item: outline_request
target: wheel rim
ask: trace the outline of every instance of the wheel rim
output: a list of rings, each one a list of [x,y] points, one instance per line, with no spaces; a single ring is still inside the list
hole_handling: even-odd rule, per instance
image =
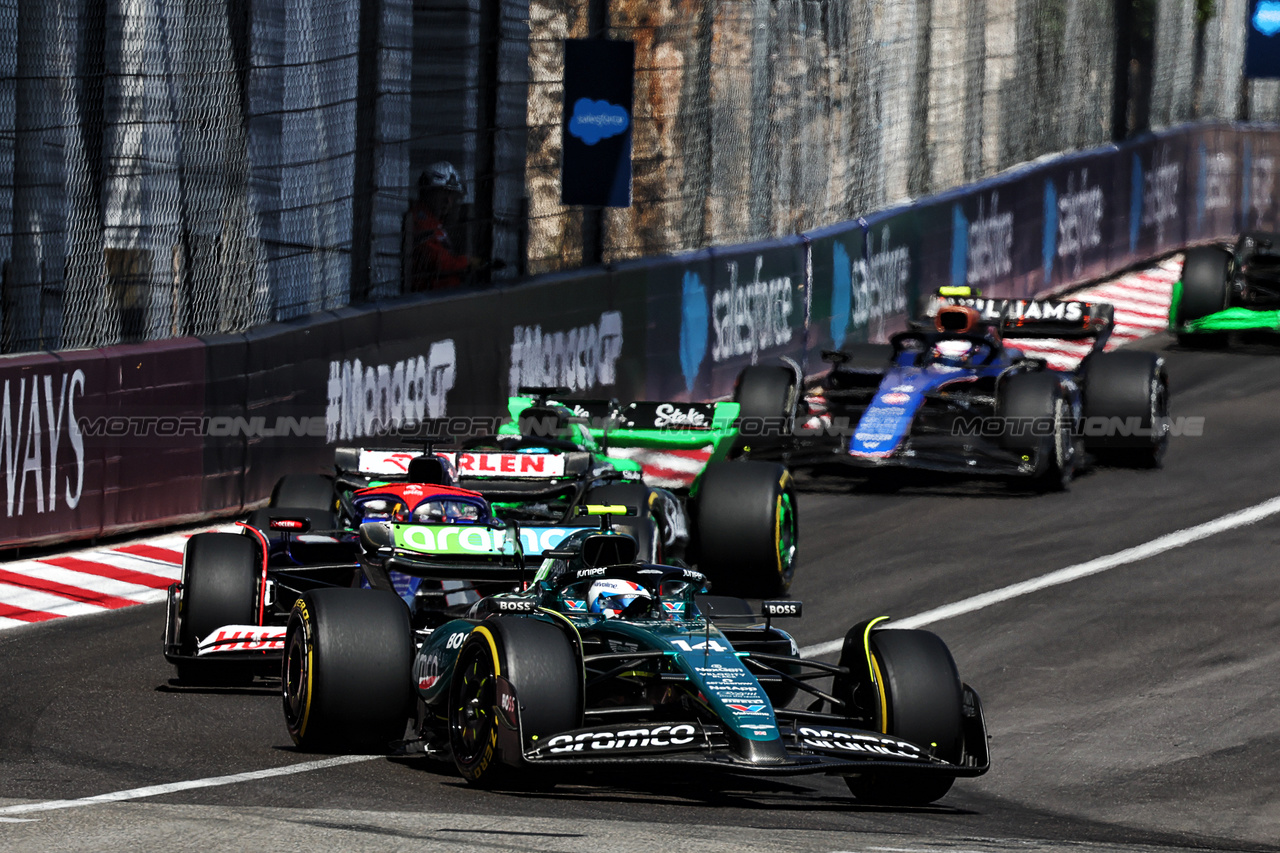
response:
[[[1055,405],[1055,451],[1056,461],[1061,479],[1064,484],[1069,483],[1073,474],[1074,464],[1071,431],[1069,427],[1069,422],[1065,415],[1066,403],[1062,398],[1058,398]]]
[[[797,545],[795,514],[792,495],[785,490],[778,498],[777,513],[777,528],[776,539],[777,545],[779,574],[785,578],[789,576],[792,571]]]
[[[310,655],[303,630],[296,630],[290,639],[284,667],[284,709],[287,726],[291,732],[301,736],[305,733],[309,703],[311,669],[309,665]]]
[[[1156,433],[1153,449],[1153,458],[1155,462],[1159,463],[1167,447],[1169,441],[1168,414],[1168,392],[1166,382],[1160,381],[1161,377],[1157,376],[1153,381],[1152,398],[1152,418],[1151,422],[1153,433]]]
[[[455,758],[464,765],[474,764],[479,758],[488,741],[487,735],[493,724],[495,701],[495,677],[491,659],[482,645],[473,644],[464,650],[454,677],[457,693],[452,709],[451,718]]]

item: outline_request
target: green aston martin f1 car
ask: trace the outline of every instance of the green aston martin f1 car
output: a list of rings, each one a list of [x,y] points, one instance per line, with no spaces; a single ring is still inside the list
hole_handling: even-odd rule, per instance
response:
[[[774,619],[801,616],[800,601],[764,601],[761,619],[743,599],[704,595],[705,575],[688,568],[637,561],[635,540],[612,529],[608,515],[634,512],[634,508],[591,506],[582,512],[606,517],[600,529],[574,531],[514,592],[488,595],[459,617],[414,631],[405,602],[389,589],[327,589],[307,591],[294,606],[285,643],[284,712],[290,735],[305,750],[338,752],[390,750],[450,762],[470,784],[490,786],[554,784],[555,771],[611,767],[710,768],[730,774],[817,774],[842,776],[859,801],[898,805],[924,805],[945,796],[956,778],[982,775],[989,767],[986,730],[979,695],[959,678],[955,662],[942,640],[926,630],[884,630],[883,619],[868,620],[849,629],[838,663],[803,659],[792,636],[774,625]],[[475,550],[487,543],[489,557],[440,557],[440,541],[427,542],[407,525],[376,521],[361,526],[362,566],[369,577],[383,576],[388,568],[447,580],[519,577],[518,534],[474,528]]]
[[[1181,279],[1174,286],[1170,308],[1169,327],[1182,345],[1192,347],[1220,347],[1226,344],[1230,331],[1280,332],[1280,233],[1250,232],[1241,236],[1233,247],[1207,246],[1188,249],[1185,255]]]

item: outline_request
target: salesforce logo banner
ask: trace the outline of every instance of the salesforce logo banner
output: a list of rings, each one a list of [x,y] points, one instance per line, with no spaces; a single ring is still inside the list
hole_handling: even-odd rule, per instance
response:
[[[1245,72],[1246,76],[1252,78],[1280,78],[1280,0],[1250,0],[1246,45]]]
[[[1171,136],[1130,148],[1127,157],[1130,169],[1128,211],[1128,254],[1147,256],[1180,246],[1183,240],[1185,216],[1189,213],[1194,216],[1194,202],[1187,204],[1186,142],[1184,138]]]
[[[631,204],[631,153],[634,59],[634,43],[626,41],[594,40],[566,40],[565,45],[564,111],[562,131],[562,203],[568,205],[627,207]]]
[[[1106,157],[1070,160],[1061,167],[1045,171],[1043,179],[1041,261],[1041,285],[1047,287],[1076,282],[1103,274],[1106,269],[1112,234],[1115,230],[1112,220],[1115,214],[1112,161]]]
[[[1240,147],[1232,136],[1220,133],[1215,128],[1192,133],[1187,175],[1189,196],[1193,199],[1185,216],[1188,240],[1223,239],[1231,238],[1239,231],[1237,209],[1242,197]]]
[[[1033,176],[991,185],[982,185],[974,191],[944,196],[920,207],[920,226],[922,235],[920,249],[922,293],[942,285],[969,286],[996,297],[1027,297],[1042,288],[1043,177]]]
[[[810,233],[813,281],[810,350],[836,349],[863,342],[883,342],[893,333],[905,328],[906,320],[916,300],[916,233],[914,212],[909,210],[878,217],[855,226]]]
[[[643,273],[648,289],[647,392],[649,399],[698,400],[729,395],[738,372],[745,366],[768,361],[784,354],[800,359],[804,352],[806,311],[804,245],[798,237],[775,243],[738,247],[731,251],[701,252],[644,266]]]
[[[1265,132],[1251,132],[1243,135],[1241,146],[1241,187],[1240,204],[1241,220],[1244,224],[1243,230],[1271,230],[1277,227],[1278,218],[1276,214],[1277,202],[1280,190],[1277,186],[1277,177],[1280,172],[1280,148],[1272,134]]]

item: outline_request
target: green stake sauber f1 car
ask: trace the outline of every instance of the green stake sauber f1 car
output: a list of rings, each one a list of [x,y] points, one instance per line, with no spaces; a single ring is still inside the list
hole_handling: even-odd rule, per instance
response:
[[[623,507],[588,507],[586,513],[607,515],[599,530],[578,530],[544,558],[523,591],[491,595],[436,628],[412,630],[405,602],[388,590],[325,589],[309,591],[295,604],[286,639],[284,711],[291,737],[304,750],[339,752],[391,749],[450,762],[471,783],[483,786],[554,784],[555,770],[613,766],[704,767],[734,774],[821,774],[842,776],[860,801],[899,805],[925,805],[945,795],[957,777],[981,776],[989,767],[986,730],[979,696],[960,680],[952,655],[937,635],[921,630],[885,630],[882,618],[849,629],[838,664],[802,659],[793,638],[772,620],[801,615],[797,601],[765,601],[760,619],[745,601],[702,594],[706,578],[693,569],[635,561],[635,540],[612,530],[607,516],[633,510]],[[427,577],[437,573],[438,552],[419,549],[403,525],[379,522],[362,524],[362,566],[371,578],[390,566]],[[470,577],[521,575],[520,556],[499,530],[488,530],[494,559],[476,562]],[[439,567],[451,579],[459,578],[457,556]]]
[[[1169,327],[1182,345],[1192,347],[1221,347],[1227,343],[1228,333],[1235,331],[1280,332],[1280,233],[1250,232],[1241,236],[1233,248],[1222,246],[1206,246],[1189,249],[1185,254],[1181,279],[1174,285],[1170,307]]]

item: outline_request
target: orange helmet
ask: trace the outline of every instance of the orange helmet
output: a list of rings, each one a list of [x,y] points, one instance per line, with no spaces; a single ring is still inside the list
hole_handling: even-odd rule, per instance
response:
[[[959,305],[948,305],[940,308],[935,317],[935,326],[937,330],[942,332],[971,333],[976,331],[981,321],[981,317],[978,311],[971,307]]]

